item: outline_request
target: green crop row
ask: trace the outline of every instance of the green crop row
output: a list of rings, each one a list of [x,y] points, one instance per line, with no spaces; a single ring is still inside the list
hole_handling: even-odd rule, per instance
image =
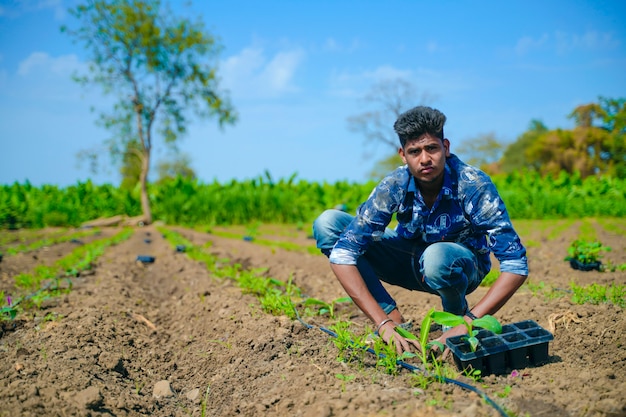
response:
[[[40,265],[31,272],[18,274],[14,277],[15,283],[15,292],[11,294],[0,293],[0,303],[7,303],[0,308],[0,320],[8,318],[14,318],[18,311],[30,305],[39,306],[42,301],[63,291],[60,286],[60,281],[64,279],[71,279],[83,271],[91,269],[96,261],[109,246],[116,245],[128,239],[135,232],[130,228],[125,228],[112,237],[100,239],[78,247],[66,256],[60,259],[51,265]],[[28,295],[24,294],[29,291],[35,291]],[[72,284],[69,280],[69,289]]]
[[[207,183],[179,178],[150,186],[149,193],[154,219],[170,224],[189,225],[220,225],[249,224],[254,222],[275,223],[309,223],[324,209],[340,206],[350,212],[354,212],[360,203],[365,200],[375,186],[374,182],[358,183],[343,181],[332,183],[297,180],[293,177],[276,181],[267,175],[253,180]],[[493,177],[513,219],[604,217],[626,217],[626,180],[608,177],[588,177],[583,179],[578,175],[561,174],[557,177],[542,177],[535,173],[517,173]],[[35,187],[28,183],[0,186],[0,228],[39,228],[47,226],[77,226],[88,220],[121,214],[131,216],[140,215],[139,190],[130,192],[108,185],[95,185],[89,181],[65,188],[50,186]]]

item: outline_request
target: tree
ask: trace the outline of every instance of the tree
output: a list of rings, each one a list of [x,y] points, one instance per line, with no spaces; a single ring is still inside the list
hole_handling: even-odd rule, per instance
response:
[[[136,141],[132,140],[125,143],[126,148],[121,158],[122,159],[120,169],[120,173],[122,177],[120,188],[129,190],[133,190],[140,181],[142,167],[141,160],[142,160],[141,153],[141,149],[140,144]]]
[[[168,159],[162,160],[157,164],[158,182],[162,182],[169,179],[180,177],[192,180],[196,178],[196,173],[191,167],[191,159],[188,154],[180,153]]]
[[[528,149],[543,135],[548,132],[548,128],[539,120],[533,119],[530,123],[528,130],[518,137],[516,141],[512,143],[505,149],[499,164],[501,172],[510,173],[524,169],[540,169],[539,165],[530,161],[527,155]]]
[[[487,133],[463,142],[457,147],[455,152],[462,156],[467,163],[479,167],[491,174],[495,173],[499,170],[498,163],[501,159],[506,148],[506,144],[500,141],[496,138],[494,133]]]
[[[605,174],[622,178],[626,176],[626,154],[624,121],[626,117],[626,100],[622,99],[616,100],[600,98],[599,103],[592,103],[581,105],[575,108],[569,116],[575,121],[576,126],[570,130],[558,129],[545,132],[539,135],[535,141],[529,145],[526,151],[527,158],[544,174],[558,175],[561,170],[569,173],[578,172],[583,178],[590,175]]]
[[[354,116],[350,116],[347,120],[349,130],[356,133],[361,134],[365,137],[366,144],[370,145],[383,144],[388,151],[380,160],[372,171],[372,175],[377,175],[390,164],[396,166],[396,160],[401,164],[401,160],[397,153],[399,146],[398,138],[393,129],[393,124],[400,114],[420,104],[424,104],[431,100],[431,96],[425,92],[418,97],[418,90],[413,84],[401,78],[383,80],[375,84],[371,88],[361,100],[365,106],[372,106],[372,109]]]
[[[160,0],[90,0],[69,11],[82,23],[77,30],[62,29],[88,50],[91,60],[88,74],[75,78],[82,85],[99,84],[105,93],[114,95],[118,98],[111,112],[100,114],[100,123],[114,133],[107,143],[113,156],[122,150],[135,152],[141,164],[140,179],[142,209],[145,223],[152,223],[152,217],[147,187],[152,151],[155,144],[153,133],[155,129],[167,145],[174,146],[185,132],[190,110],[200,117],[217,117],[220,127],[236,122],[234,110],[223,93],[218,91],[218,80],[214,60],[221,48],[216,39],[206,32],[201,21],[194,23],[185,18],[177,17],[170,11],[162,8]],[[126,145],[134,141],[139,145],[137,150]]]

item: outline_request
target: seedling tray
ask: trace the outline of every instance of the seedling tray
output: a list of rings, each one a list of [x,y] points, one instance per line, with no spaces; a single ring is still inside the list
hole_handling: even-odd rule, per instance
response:
[[[502,333],[498,334],[482,329],[476,336],[479,341],[476,351],[472,352],[466,339],[467,335],[450,337],[446,340],[446,344],[453,354],[455,363],[460,370],[471,368],[475,370],[480,370],[482,375],[495,374],[503,374],[510,370],[540,365],[548,361],[548,344],[553,339],[553,335],[532,320],[528,320],[502,326]]]
[[[590,271],[595,270],[600,271],[601,267],[601,263],[600,261],[588,263],[583,263],[576,259],[570,259],[570,265],[573,269],[577,270],[586,271]]]
[[[137,257],[137,261],[143,263],[143,264],[154,263],[155,259],[155,257],[154,256],[142,255],[138,255]]]

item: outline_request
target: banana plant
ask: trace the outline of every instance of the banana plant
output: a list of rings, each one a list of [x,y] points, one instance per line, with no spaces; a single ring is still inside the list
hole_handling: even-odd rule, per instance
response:
[[[463,316],[454,314],[447,312],[432,312],[432,320],[440,325],[454,327],[460,325],[465,325],[468,333],[466,336],[472,352],[475,352],[480,341],[476,337],[479,331],[475,329],[477,327],[485,329],[497,334],[502,333],[502,327],[499,321],[495,317],[488,315],[472,320],[468,323]]]

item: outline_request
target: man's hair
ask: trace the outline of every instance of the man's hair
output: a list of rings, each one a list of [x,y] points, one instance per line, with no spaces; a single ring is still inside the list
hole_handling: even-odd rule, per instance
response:
[[[394,124],[394,130],[398,135],[400,143],[403,148],[408,140],[415,139],[426,133],[430,134],[443,140],[444,136],[443,128],[446,121],[446,116],[439,110],[424,106],[418,106],[401,114]]]

